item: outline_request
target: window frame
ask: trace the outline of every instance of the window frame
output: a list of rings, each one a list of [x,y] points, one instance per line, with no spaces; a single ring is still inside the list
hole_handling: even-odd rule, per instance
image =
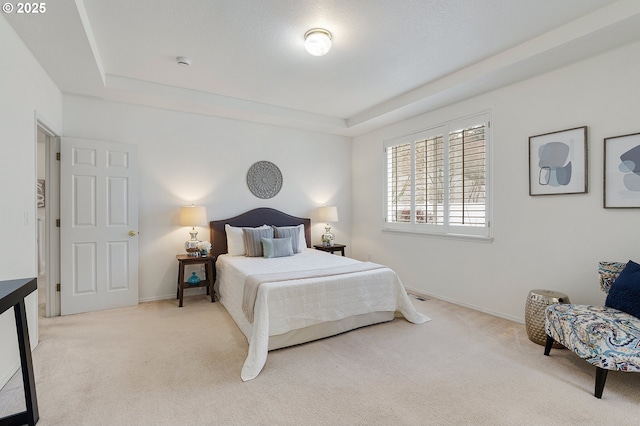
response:
[[[491,145],[492,132],[490,111],[485,111],[480,113],[438,124],[419,131],[383,140],[383,162],[384,176],[383,199],[383,231],[428,235],[432,236],[491,241],[492,203],[492,192]],[[445,185],[443,191],[443,209],[444,215],[443,224],[416,223],[416,153],[415,149],[416,143],[441,134],[443,138],[443,175],[448,177],[450,161],[449,154],[449,140],[451,133],[476,126],[485,125],[485,156],[484,160],[485,172],[485,226],[475,226],[453,225],[449,223],[450,212],[449,199],[449,193],[450,185],[449,178],[445,179]],[[410,218],[409,222],[389,222],[389,168],[387,151],[391,147],[397,146],[410,143],[411,161],[411,189]]]

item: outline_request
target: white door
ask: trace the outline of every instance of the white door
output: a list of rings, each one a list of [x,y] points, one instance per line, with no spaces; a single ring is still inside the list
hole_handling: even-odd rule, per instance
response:
[[[128,144],[62,137],[60,167],[60,213],[61,315],[134,305],[138,304],[138,259],[137,146]]]

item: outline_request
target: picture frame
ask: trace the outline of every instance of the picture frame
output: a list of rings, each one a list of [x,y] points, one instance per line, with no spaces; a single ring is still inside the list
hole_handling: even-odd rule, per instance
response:
[[[603,208],[640,208],[640,133],[630,134],[605,138],[604,141]]]
[[[565,130],[547,133],[529,137],[529,196],[571,194],[582,194],[588,192],[588,155],[587,126],[583,126]]]
[[[37,208],[41,208],[45,207],[45,180],[43,179],[37,179]]]

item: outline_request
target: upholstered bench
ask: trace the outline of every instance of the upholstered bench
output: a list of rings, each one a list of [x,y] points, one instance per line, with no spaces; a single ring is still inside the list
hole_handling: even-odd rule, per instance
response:
[[[627,269],[625,263],[609,262],[601,262],[599,270],[601,290],[609,293],[606,306],[579,305],[573,304],[555,304],[547,307],[545,313],[545,329],[547,336],[544,354],[548,356],[554,342],[560,343],[580,357],[596,367],[596,376],[594,396],[601,399],[608,371],[640,372],[640,318],[613,307],[619,304],[629,312],[636,308],[627,309],[630,303],[640,309],[639,300],[635,300],[636,284],[640,296],[640,265],[630,261]],[[628,286],[629,281],[628,277],[632,278],[631,292]],[[623,303],[613,300],[622,297]]]

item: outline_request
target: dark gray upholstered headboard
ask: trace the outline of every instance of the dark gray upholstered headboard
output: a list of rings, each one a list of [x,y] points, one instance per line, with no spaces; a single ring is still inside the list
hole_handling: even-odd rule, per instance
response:
[[[232,218],[214,221],[210,221],[210,231],[212,248],[210,253],[214,256],[227,253],[227,242],[225,228],[225,224],[237,227],[254,227],[263,225],[286,226],[295,226],[304,224],[307,247],[311,247],[310,243],[311,239],[310,226],[311,222],[309,218],[301,218],[292,216],[272,208],[257,208],[244,213]]]

